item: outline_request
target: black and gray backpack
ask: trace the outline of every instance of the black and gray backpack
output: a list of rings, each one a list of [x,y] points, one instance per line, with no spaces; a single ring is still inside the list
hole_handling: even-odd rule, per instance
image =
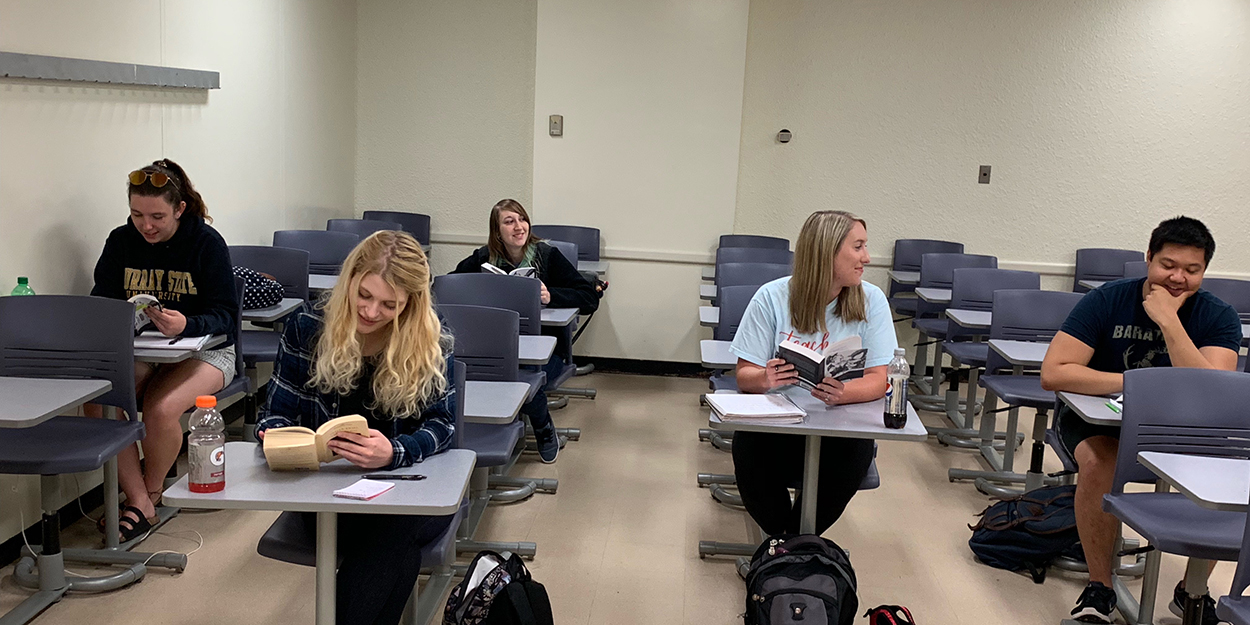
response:
[[[858,606],[856,577],[846,552],[832,541],[811,534],[774,536],[762,544],[754,554],[746,579],[747,590],[745,620],[746,625],[852,625],[857,614]]]
[[[553,625],[553,616],[549,599],[543,585],[533,580],[519,556],[512,554],[507,557],[492,551],[481,551],[471,562],[464,580],[453,589],[446,603],[443,621],[443,625]]]

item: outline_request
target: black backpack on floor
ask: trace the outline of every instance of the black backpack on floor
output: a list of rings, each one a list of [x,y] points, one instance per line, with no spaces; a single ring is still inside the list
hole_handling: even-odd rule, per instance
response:
[[[554,625],[553,614],[548,596],[543,585],[533,580],[520,557],[513,553],[508,559],[493,551],[481,551],[471,562],[464,580],[452,590],[445,607],[443,625]]]
[[[745,620],[746,625],[852,625],[858,611],[857,582],[847,554],[835,542],[813,535],[776,535],[762,544],[754,554],[746,580],[747,590]]]
[[[1055,559],[1063,555],[1072,553],[1079,540],[1076,525],[1074,502],[1076,488],[1073,484],[1040,488],[1018,496],[996,502],[980,513],[981,519],[973,526],[968,526],[974,531],[968,545],[980,561],[990,566],[1011,571],[1027,571],[1036,583],[1044,582],[1048,565]]]

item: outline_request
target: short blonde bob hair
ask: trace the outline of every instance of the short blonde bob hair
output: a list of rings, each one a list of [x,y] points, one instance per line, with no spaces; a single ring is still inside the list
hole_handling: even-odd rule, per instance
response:
[[[834,261],[855,222],[867,227],[864,220],[848,212],[831,210],[813,212],[801,229],[795,249],[794,268],[790,283],[789,306],[792,326],[801,334],[810,334],[818,331],[827,332],[825,313],[835,274]],[[865,295],[861,284],[842,288],[836,297],[835,316],[847,323],[867,320]]]
[[[354,305],[362,278],[375,273],[399,293],[407,293],[407,299],[398,309],[394,320],[384,330],[389,336],[372,382],[374,405],[370,407],[392,418],[418,416],[423,408],[437,401],[447,388],[443,350],[450,343],[432,306],[429,265],[419,243],[408,234],[396,231],[379,231],[364,239],[347,257],[339,280],[328,299],[322,305],[325,310],[325,323],[315,349],[313,371],[309,386],[325,393],[348,394],[355,389],[363,365],[362,347],[357,332],[357,313]]]

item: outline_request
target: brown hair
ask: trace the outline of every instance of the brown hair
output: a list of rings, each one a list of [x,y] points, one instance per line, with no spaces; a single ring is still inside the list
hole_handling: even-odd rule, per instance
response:
[[[808,334],[826,330],[825,311],[834,276],[834,260],[855,222],[867,227],[863,219],[844,211],[817,211],[810,215],[803,226],[796,243],[793,275],[790,282],[789,306],[792,325],[799,333]],[[866,298],[861,285],[845,287],[838,293],[834,313],[841,320],[849,322],[866,320]]]
[[[163,197],[176,211],[181,202],[186,202],[186,208],[184,213],[199,217],[209,223],[212,222],[203,199],[193,186],[181,166],[169,159],[161,159],[139,170],[148,173],[162,173],[170,178],[170,183],[158,188],[152,184],[150,177],[145,179],[141,185],[128,184],[128,197],[136,195],[144,197]]]
[[[502,212],[512,212],[518,214],[523,221],[532,225],[529,215],[521,204],[513,199],[505,199],[500,201],[491,209],[489,218],[488,251],[492,263],[499,259],[508,259],[505,247],[499,227]],[[539,241],[531,232],[525,245],[531,245]]]

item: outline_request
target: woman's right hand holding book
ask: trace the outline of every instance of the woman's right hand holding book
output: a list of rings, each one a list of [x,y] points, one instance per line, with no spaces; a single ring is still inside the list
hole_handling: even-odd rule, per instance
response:
[[[765,371],[768,390],[782,386],[791,385],[797,383],[798,379],[798,373],[795,369],[794,365],[781,358],[775,358],[768,361],[765,366]]]

